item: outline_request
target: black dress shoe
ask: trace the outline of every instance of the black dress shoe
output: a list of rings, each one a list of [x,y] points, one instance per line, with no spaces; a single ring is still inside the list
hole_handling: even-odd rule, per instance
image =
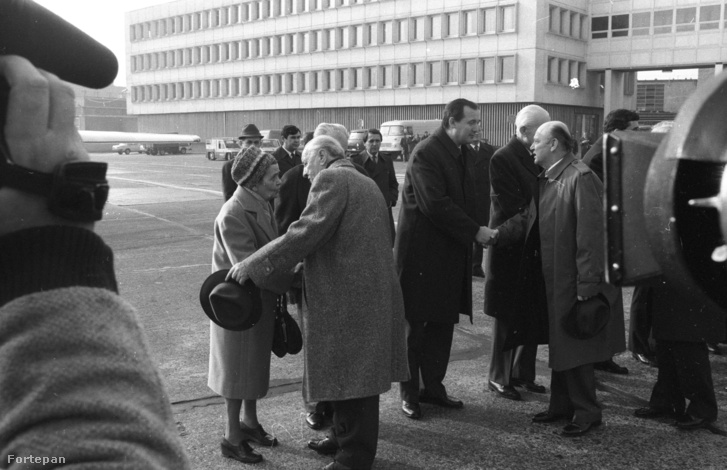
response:
[[[278,445],[278,440],[273,436],[266,432],[260,424],[257,428],[251,428],[246,425],[242,422],[240,422],[240,427],[242,432],[245,436],[245,440],[254,442],[264,446],[273,447]]]
[[[658,366],[656,358],[653,356],[636,353],[632,353],[632,357],[638,361],[646,365],[648,365],[652,367],[656,367]]]
[[[411,419],[415,419],[416,420],[421,418],[421,409],[420,404],[406,401],[402,401],[402,411],[405,416]]]
[[[480,266],[476,266],[474,267],[473,268],[473,277],[485,278],[485,274],[482,267]]]
[[[318,430],[322,428],[324,423],[324,414],[317,412],[309,412],[305,418],[307,426],[314,430]]]
[[[419,402],[426,403],[436,405],[441,407],[448,408],[456,409],[463,408],[463,402],[453,397],[450,397],[446,395],[443,397],[430,395],[425,392],[419,395]]]
[[[701,418],[692,418],[680,422],[676,422],[676,428],[683,430],[694,430],[704,428],[709,428],[711,423],[711,422]]]
[[[532,422],[537,423],[551,423],[563,420],[571,420],[573,416],[569,416],[562,414],[554,414],[549,411],[546,411],[535,414],[532,419]]]
[[[525,381],[517,378],[510,378],[510,385],[517,387],[522,387],[531,392],[536,393],[546,393],[546,387],[542,385],[532,382]]]
[[[560,434],[564,437],[577,437],[582,436],[586,434],[592,429],[602,424],[602,420],[598,420],[589,423],[581,424],[571,423],[565,426],[562,430]]]
[[[225,439],[222,439],[220,447],[223,456],[237,460],[241,462],[251,464],[261,462],[264,458],[259,454],[254,451],[247,442],[243,441],[238,445],[234,446]]]
[[[628,374],[628,368],[620,366],[613,361],[613,359],[608,359],[610,360],[594,363],[594,369],[620,375],[624,375]]]
[[[331,455],[336,454],[339,448],[336,442],[331,439],[327,437],[326,438],[317,440],[310,440],[307,445],[310,449],[314,450],[320,454],[327,455]]]
[[[502,385],[492,381],[488,381],[489,389],[494,392],[495,392],[501,397],[517,401],[521,400],[521,396],[519,392],[511,385]]]

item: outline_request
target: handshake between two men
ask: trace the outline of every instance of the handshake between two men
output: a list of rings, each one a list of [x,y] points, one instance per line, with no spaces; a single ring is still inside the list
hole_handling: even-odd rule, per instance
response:
[[[475,238],[476,243],[480,244],[485,248],[496,244],[499,236],[499,231],[496,229],[491,229],[486,226],[481,226],[476,235]]]

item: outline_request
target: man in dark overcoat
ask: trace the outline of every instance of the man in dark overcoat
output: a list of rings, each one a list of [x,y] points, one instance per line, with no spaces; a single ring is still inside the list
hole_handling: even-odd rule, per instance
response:
[[[489,221],[490,201],[490,189],[489,168],[491,158],[494,152],[494,148],[485,141],[478,140],[470,145],[474,159],[474,167],[476,202],[476,215],[475,219],[479,225],[487,225]],[[485,275],[482,267],[484,248],[481,244],[475,243],[473,249],[473,276],[485,278]]]
[[[287,171],[302,163],[300,154],[298,148],[300,144],[301,134],[300,130],[295,125],[284,125],[281,131],[282,140],[282,145],[275,150],[272,155],[276,160],[280,169],[279,175],[281,179]]]
[[[401,383],[402,412],[409,418],[416,419],[421,417],[420,401],[450,408],[461,408],[464,403],[449,396],[443,384],[447,369],[455,324],[459,321],[459,314],[472,315],[472,280],[471,276],[472,248],[474,242],[485,243],[490,241],[493,233],[486,227],[480,227],[476,220],[476,206],[473,159],[466,146],[478,138],[481,120],[477,104],[464,99],[456,99],[446,106],[441,127],[428,139],[416,146],[407,167],[394,249],[398,273],[404,297],[407,324],[407,339],[410,380]],[[420,372],[424,387],[420,389]]]
[[[521,322],[515,322],[515,318],[522,318],[524,314],[523,295],[534,296],[533,302],[544,302],[544,298],[538,298],[535,292],[523,292],[521,275],[537,277],[539,273],[524,272],[524,240],[510,246],[494,245],[489,250],[486,266],[484,305],[484,313],[495,318],[489,368],[488,387],[500,397],[515,400],[521,400],[521,394],[514,388],[515,384],[525,386],[528,390],[540,393],[545,392],[545,387],[535,383],[535,364],[538,342],[505,349],[505,345],[512,336],[514,331],[521,331]],[[535,132],[540,125],[550,120],[548,112],[540,106],[530,105],[520,110],[515,119],[516,133],[507,145],[497,150],[492,157],[490,165],[491,206],[490,227],[497,227],[527,207],[538,189],[537,176],[541,170],[534,162],[530,149]],[[539,236],[533,236],[530,241],[533,253],[539,251]]]
[[[351,160],[355,163],[363,167],[378,186],[387,204],[390,216],[391,238],[393,245],[395,234],[395,227],[393,219],[392,208],[396,205],[398,197],[398,184],[394,167],[393,160],[389,157],[378,152],[382,141],[382,135],[378,129],[369,129],[364,137],[364,143],[365,149],[359,153],[351,156]]]

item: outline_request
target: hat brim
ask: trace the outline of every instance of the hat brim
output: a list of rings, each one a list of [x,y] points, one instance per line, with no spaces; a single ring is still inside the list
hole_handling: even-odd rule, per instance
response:
[[[261,139],[264,137],[261,135],[243,135],[238,137],[239,140],[244,140],[250,138],[256,138]]]
[[[262,309],[260,293],[259,289],[250,281],[246,282],[244,286],[237,285],[248,297],[252,306],[251,311],[247,312],[240,312],[239,318],[236,313],[222,318],[215,313],[210,296],[217,286],[224,282],[230,269],[223,269],[212,274],[204,281],[200,290],[200,303],[203,310],[210,320],[218,326],[225,329],[235,331],[243,331],[252,327],[256,324],[260,317]]]

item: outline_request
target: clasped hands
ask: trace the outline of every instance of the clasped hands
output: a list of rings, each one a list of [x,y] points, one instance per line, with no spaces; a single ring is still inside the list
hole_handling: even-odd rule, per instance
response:
[[[488,247],[493,245],[497,242],[497,238],[499,234],[497,229],[491,229],[486,226],[481,226],[476,235],[475,240],[476,242],[485,247]]]

